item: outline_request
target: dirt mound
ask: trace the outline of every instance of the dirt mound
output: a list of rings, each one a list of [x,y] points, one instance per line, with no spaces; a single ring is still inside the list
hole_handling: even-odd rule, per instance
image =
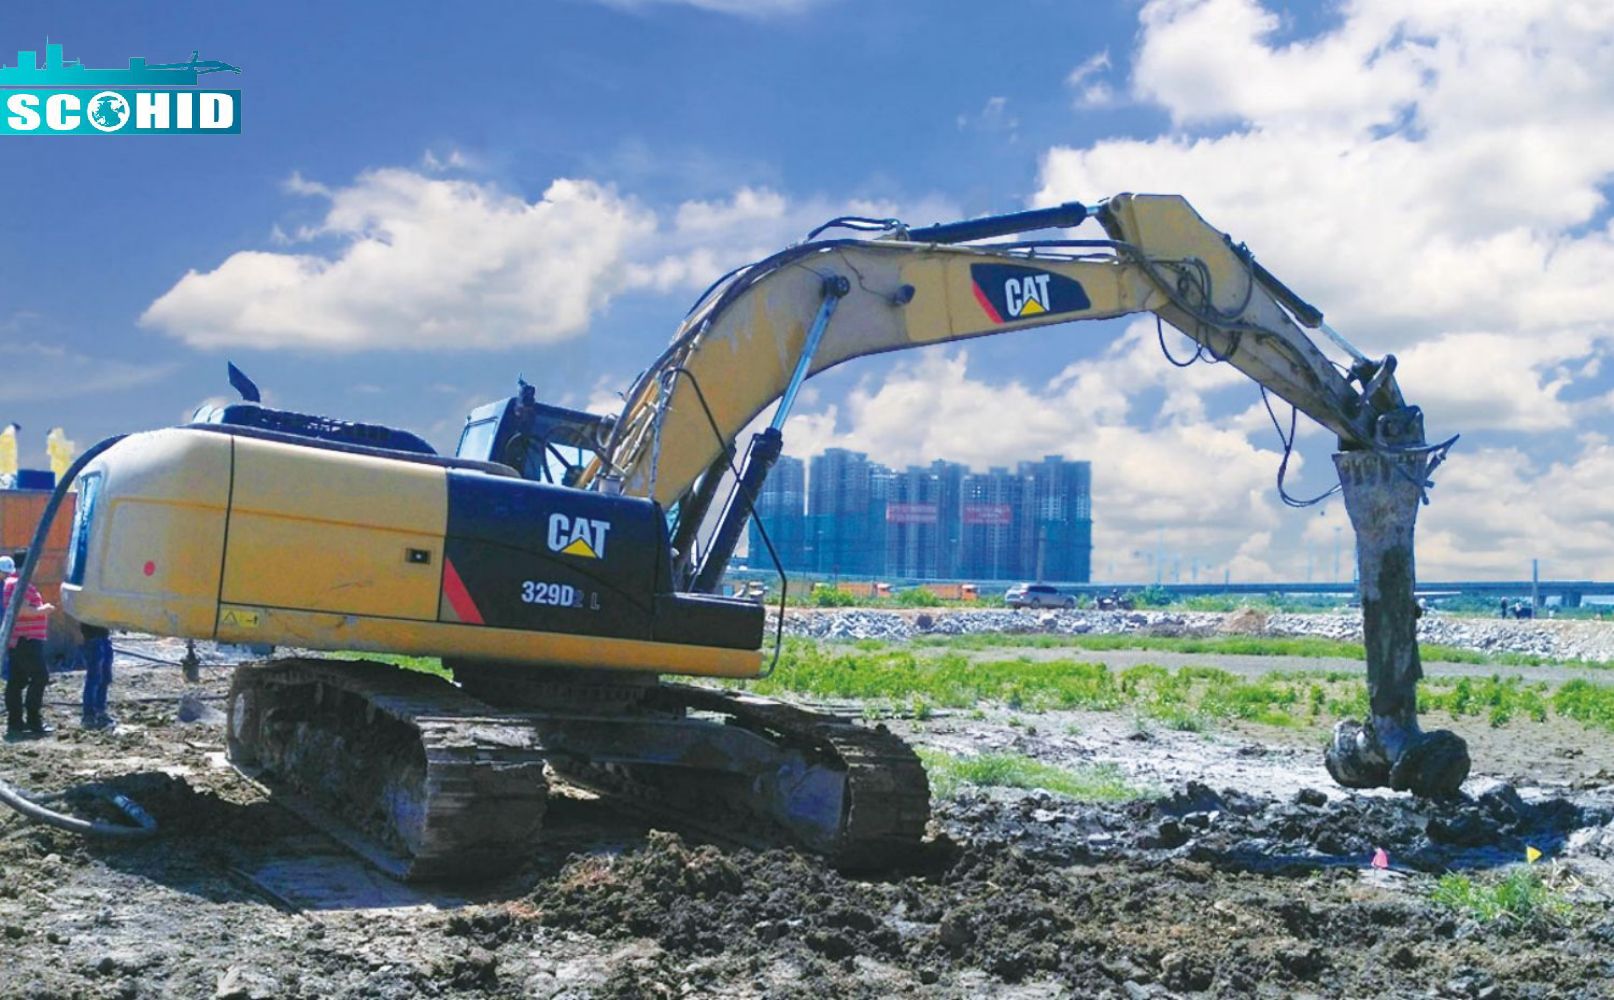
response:
[[[1614,821],[1614,805],[1554,797],[1527,803],[1511,786],[1499,783],[1478,796],[1440,802],[1397,796],[1348,795],[1331,799],[1320,790],[1306,789],[1287,802],[1228,790],[1218,792],[1198,782],[1191,782],[1170,796],[1118,806],[1083,805],[1041,792],[1010,800],[986,794],[967,794],[936,806],[936,820],[954,836],[994,837],[1041,861],[1069,865],[1128,858],[1198,860],[1225,870],[1302,873],[1330,867],[1361,868],[1382,848],[1397,868],[1432,873],[1469,868],[1487,868],[1520,860],[1528,846],[1547,854],[1560,854],[1577,831],[1600,831]]]
[[[914,991],[960,995],[981,971],[1005,983],[1061,984],[1077,995],[1155,996],[1160,991],[1246,996],[1259,989],[1346,995],[1440,991],[1439,995],[1481,995],[1503,975],[1525,995],[1558,995],[1585,990],[1602,975],[1603,963],[1588,956],[1549,958],[1554,931],[1541,942],[1513,940],[1499,948],[1495,931],[1467,924],[1417,898],[1374,895],[1351,869],[1311,870],[1302,878],[1232,871],[1183,855],[1159,858],[1133,857],[1098,865],[1054,866],[1004,842],[982,841],[958,851],[938,870],[882,882],[850,880],[790,852],[727,851],[655,833],[642,848],[611,858],[579,857],[537,890],[523,911],[542,925],[610,938],[651,938],[672,958],[639,966],[612,986],[625,995],[674,995],[689,988],[765,992],[779,963],[796,971],[785,996],[876,995],[863,985],[871,968],[905,970]]]
[[[1226,615],[1217,627],[1217,632],[1225,634],[1250,635],[1261,635],[1266,631],[1268,617],[1266,613],[1250,607],[1243,607]]]

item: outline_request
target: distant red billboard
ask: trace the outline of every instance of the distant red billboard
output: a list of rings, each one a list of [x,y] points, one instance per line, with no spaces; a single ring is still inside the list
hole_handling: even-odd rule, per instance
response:
[[[967,504],[962,507],[962,520],[965,525],[1001,526],[1011,526],[1013,522],[1013,512],[1010,504]]]
[[[886,519],[887,523],[908,524],[938,524],[938,506],[934,504],[910,503],[888,503],[886,509]]]

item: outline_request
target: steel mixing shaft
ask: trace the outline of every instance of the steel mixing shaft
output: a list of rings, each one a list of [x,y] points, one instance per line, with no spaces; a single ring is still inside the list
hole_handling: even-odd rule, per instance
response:
[[[1417,682],[1423,677],[1415,632],[1420,611],[1416,602],[1413,535],[1430,459],[1425,449],[1398,451],[1354,451],[1334,455],[1346,508],[1356,535],[1370,714],[1368,722],[1340,721],[1325,755],[1326,767],[1337,782],[1348,787],[1388,787],[1430,797],[1452,797],[1469,773],[1470,760],[1465,741],[1448,730],[1422,732],[1417,719]]]

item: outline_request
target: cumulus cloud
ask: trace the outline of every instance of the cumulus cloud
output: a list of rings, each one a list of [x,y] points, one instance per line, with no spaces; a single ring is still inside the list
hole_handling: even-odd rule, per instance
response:
[[[1432,570],[1443,578],[1487,578],[1528,579],[1531,558],[1540,558],[1543,577],[1566,579],[1606,579],[1608,554],[1614,547],[1614,446],[1605,434],[1582,434],[1570,459],[1546,463],[1522,448],[1489,448],[1467,453],[1438,471],[1438,500],[1421,514],[1419,530],[1419,570],[1427,577]]]
[[[140,322],[203,349],[233,346],[340,351],[383,349],[458,350],[546,344],[579,335],[615,297],[627,291],[690,292],[703,288],[722,273],[801,239],[812,226],[841,213],[889,217],[898,211],[894,203],[857,200],[835,203],[815,198],[790,200],[770,189],[743,187],[726,199],[685,201],[664,218],[609,186],[578,179],[557,179],[533,202],[489,184],[440,175],[455,164],[434,156],[421,173],[399,167],[366,172],[344,187],[292,175],[283,185],[289,194],[326,203],[322,219],[289,232],[276,225],[268,240],[275,250],[239,250],[210,271],[191,270],[147,309]],[[917,219],[953,210],[935,199],[916,202]]]
[[[298,235],[301,242],[328,238],[338,247],[333,253],[238,251],[210,272],[191,271],[146,310],[140,323],[174,334],[193,346],[211,348],[238,345],[349,350],[398,347],[456,350],[551,342],[580,333],[594,310],[621,286],[617,268],[629,243],[654,231],[654,217],[608,188],[587,181],[557,180],[534,203],[467,180],[430,178],[408,170],[388,169],[362,174],[352,185],[336,190],[295,177],[288,186],[296,192],[326,199],[329,208],[319,225]]]
[[[1424,405],[1432,430],[1474,432],[1439,474],[1435,502],[1421,515],[1419,569],[1426,578],[1524,576],[1529,555],[1541,556],[1552,576],[1595,576],[1614,536],[1614,511],[1609,507],[1610,448],[1602,434],[1584,435],[1570,457],[1540,458],[1566,450],[1552,438],[1608,426],[1611,393],[1583,391],[1614,349],[1614,310],[1602,288],[1614,264],[1614,240],[1605,193],[1614,169],[1614,13],[1608,5],[1514,2],[1397,4],[1388,0],[1357,0],[1343,8],[1340,24],[1312,38],[1278,44],[1279,16],[1253,0],[1157,0],[1146,5],[1131,80],[1132,98],[1164,106],[1178,128],[1157,136],[1051,149],[1043,160],[1041,203],[1129,190],[1185,192],[1211,221],[1250,243],[1269,267],[1327,311],[1332,322],[1371,354],[1398,352],[1400,380],[1409,400]],[[1301,544],[1316,552],[1344,519],[1337,503],[1303,530]],[[1497,434],[1531,443],[1499,447]]]
[[[1614,261],[1604,193],[1614,160],[1614,7],[1552,3],[1417,4],[1362,0],[1346,6],[1341,24],[1316,37],[1278,45],[1279,17],[1254,0],[1156,0],[1145,5],[1131,82],[1133,98],[1162,105],[1181,128],[1152,138],[1106,140],[1084,147],[1055,147],[1044,156],[1039,204],[1140,189],[1186,193],[1207,218],[1250,244],[1270,268],[1328,312],[1331,322],[1370,353],[1403,352],[1403,375],[1440,404],[1475,398],[1478,384],[1508,395],[1458,409],[1469,427],[1527,430],[1568,426],[1576,416],[1556,369],[1614,351],[1614,313],[1601,289]]]
[[[1522,576],[1532,553],[1556,576],[1599,576],[1598,554],[1614,546],[1614,463],[1607,427],[1614,395],[1595,384],[1614,346],[1614,310],[1602,288],[1614,267],[1614,234],[1606,196],[1614,159],[1614,6],[1546,2],[1352,0],[1328,29],[1296,40],[1273,4],[1247,0],[1153,0],[1143,5],[1124,98],[1164,108],[1173,124],[1159,133],[1054,147],[1043,156],[1035,205],[1092,200],[1121,191],[1183,192],[1212,224],[1227,229],[1370,355],[1396,352],[1408,400],[1425,406],[1433,432],[1469,432],[1421,516],[1419,562],[1424,578]],[[1266,411],[1223,390],[1242,379],[1228,368],[1172,370],[1155,356],[1151,335],[1133,327],[1115,350],[1034,385],[979,378],[961,353],[924,361],[792,424],[795,442],[853,446],[893,465],[942,456],[978,465],[1058,452],[1095,461],[1095,572],[1147,580],[1153,549],[1197,554],[1210,573],[1242,579],[1331,579],[1336,545],[1348,580],[1353,560],[1349,525],[1338,499],[1301,513],[1278,509],[1272,486],[1279,454]],[[1315,492],[1332,483],[1331,437],[1302,419],[1299,436],[1312,468],[1291,466],[1291,493]],[[1088,92],[1109,80],[1107,52],[1081,60],[1066,80],[1081,105],[1116,99],[1116,90]]]
[[[1279,15],[1253,0],[1156,0],[1145,5],[1130,83],[1131,97],[1165,107],[1177,127],[1158,136],[1051,149],[1044,158],[1039,204],[1135,189],[1185,192],[1211,221],[1250,243],[1269,267],[1327,311],[1332,322],[1371,354],[1398,352],[1402,387],[1440,432],[1475,432],[1439,473],[1435,502],[1420,515],[1420,572],[1427,578],[1524,576],[1529,555],[1540,555],[1552,576],[1595,576],[1614,536],[1614,512],[1605,496],[1613,469],[1605,433],[1585,434],[1567,450],[1554,439],[1608,425],[1611,394],[1585,390],[1614,349],[1614,310],[1602,288],[1614,262],[1606,192],[1614,167],[1614,10],[1597,4],[1359,0],[1343,6],[1340,23],[1313,37],[1279,44]],[[1322,549],[1344,518],[1336,503],[1300,532],[1303,545]]]

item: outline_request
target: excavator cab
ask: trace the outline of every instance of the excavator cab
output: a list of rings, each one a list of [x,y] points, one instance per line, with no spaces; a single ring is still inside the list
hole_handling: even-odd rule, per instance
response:
[[[560,486],[574,487],[587,464],[597,455],[615,420],[611,418],[537,402],[534,387],[519,379],[519,395],[476,408],[468,417],[456,450],[456,457],[467,460],[493,462],[511,467],[524,479]]]

